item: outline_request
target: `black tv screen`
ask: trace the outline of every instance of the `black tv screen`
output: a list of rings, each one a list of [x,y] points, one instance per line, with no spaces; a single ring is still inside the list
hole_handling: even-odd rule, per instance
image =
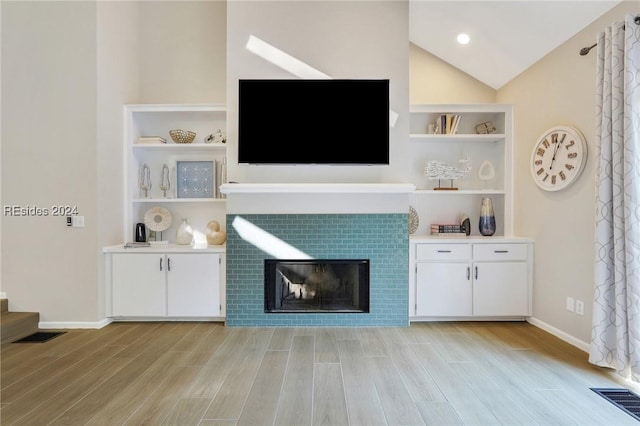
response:
[[[389,165],[389,79],[342,79],[310,80],[298,79],[248,80],[239,80],[239,110],[238,163],[243,164],[323,164],[346,165]]]

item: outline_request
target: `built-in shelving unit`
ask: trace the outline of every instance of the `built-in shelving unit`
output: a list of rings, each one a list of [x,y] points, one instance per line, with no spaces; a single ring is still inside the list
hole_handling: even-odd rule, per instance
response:
[[[106,315],[116,320],[223,320],[225,315],[226,245],[207,246],[206,227],[211,220],[217,220],[223,230],[226,226],[226,200],[219,190],[221,183],[220,168],[226,156],[226,143],[207,143],[206,138],[219,130],[226,134],[226,107],[221,105],[152,105],[137,104],[124,107],[124,223],[123,243],[134,241],[136,223],[144,223],[145,212],[154,207],[163,207],[171,213],[172,223],[149,247],[126,248],[124,244],[105,248]],[[175,245],[176,231],[183,218],[187,218],[194,231],[194,245]],[[173,129],[181,129],[197,133],[192,143],[175,143],[168,132]],[[162,137],[167,143],[142,143],[140,137]],[[179,174],[178,167],[190,170]],[[182,186],[177,184],[178,175],[182,180]],[[141,180],[146,188],[140,188]],[[201,168],[192,172],[196,165]]]
[[[411,320],[524,319],[531,314],[532,286],[533,240],[514,236],[512,229],[512,181],[513,119],[512,106],[499,104],[476,104],[448,105],[411,105],[410,110],[410,164],[411,180],[417,188],[409,201],[418,214],[419,226],[410,239],[409,314]],[[440,182],[442,187],[452,186],[458,189],[437,189],[439,182],[425,176],[425,164],[434,159],[453,167],[464,168],[460,160],[470,160],[471,172],[461,179],[451,182]],[[462,215],[470,218],[471,236],[447,237],[431,236],[431,224],[458,224]],[[496,221],[496,232],[492,237],[481,236],[479,230],[479,216],[482,197],[492,198]],[[455,134],[437,134],[434,128],[443,114],[457,115],[460,120]],[[483,164],[490,164],[495,173],[478,174]],[[485,128],[491,128],[490,133],[482,133]]]
[[[411,199],[411,204],[418,212],[419,226],[414,235],[418,237],[429,237],[431,223],[457,223],[462,215],[467,215],[471,221],[472,236],[479,236],[478,225],[480,205],[482,197],[492,197],[497,223],[496,236],[504,237],[512,235],[512,147],[513,143],[512,114],[512,106],[500,104],[430,104],[410,106],[410,173],[411,181],[417,188]],[[465,159],[471,160],[471,172],[461,180],[440,182],[442,186],[455,186],[458,190],[437,190],[438,180],[430,180],[424,175],[425,163],[435,159],[453,167],[459,167],[459,161]],[[429,133],[429,129],[435,126],[439,117],[444,114],[458,115],[460,119],[456,134],[441,134]],[[495,177],[488,180],[481,179],[478,175],[479,168],[484,162],[489,162],[495,170]],[[491,125],[496,129],[491,133],[477,133],[476,126],[483,124]]]
[[[226,143],[206,143],[204,138],[220,130],[226,134],[226,109],[225,105],[201,104],[194,105],[174,104],[137,104],[124,106],[125,136],[124,140],[125,170],[125,193],[124,242],[132,240],[136,223],[143,222],[145,211],[154,206],[160,206],[169,210],[173,218],[171,228],[163,232],[162,239],[171,242],[175,239],[176,228],[183,218],[187,218],[194,229],[204,234],[208,222],[215,219],[224,228],[226,215],[224,196],[218,190],[221,183],[221,167],[226,154]],[[182,197],[178,195],[177,164],[181,161],[205,161],[214,166],[211,177],[215,180],[210,196]],[[175,143],[168,134],[171,129],[180,129],[195,132],[196,136],[192,143]],[[149,167],[151,187],[146,193],[140,187],[140,178],[141,168],[145,165]],[[161,188],[162,170],[165,163],[169,169],[170,188],[165,193]],[[138,143],[141,136],[159,136],[165,139],[167,143]]]

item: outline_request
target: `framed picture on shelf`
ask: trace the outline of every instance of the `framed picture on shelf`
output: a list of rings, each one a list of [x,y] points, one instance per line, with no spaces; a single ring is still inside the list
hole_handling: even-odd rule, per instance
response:
[[[197,158],[195,159],[176,159],[175,166],[176,198],[214,198],[216,185],[216,163],[215,159],[204,158]]]

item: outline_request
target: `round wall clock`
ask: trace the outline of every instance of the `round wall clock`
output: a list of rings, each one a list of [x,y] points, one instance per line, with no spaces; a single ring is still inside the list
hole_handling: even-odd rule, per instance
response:
[[[530,162],[531,174],[534,181],[541,189],[548,191],[556,191],[564,189],[577,180],[584,168],[587,157],[587,145],[583,134],[576,128],[569,126],[557,126],[549,129],[539,137],[533,149]]]

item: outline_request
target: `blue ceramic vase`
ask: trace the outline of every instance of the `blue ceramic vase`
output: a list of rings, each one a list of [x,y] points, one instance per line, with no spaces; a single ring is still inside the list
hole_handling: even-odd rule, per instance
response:
[[[491,236],[495,233],[496,229],[496,225],[495,218],[492,201],[491,197],[483,197],[482,200],[479,219],[479,231],[482,236]]]

